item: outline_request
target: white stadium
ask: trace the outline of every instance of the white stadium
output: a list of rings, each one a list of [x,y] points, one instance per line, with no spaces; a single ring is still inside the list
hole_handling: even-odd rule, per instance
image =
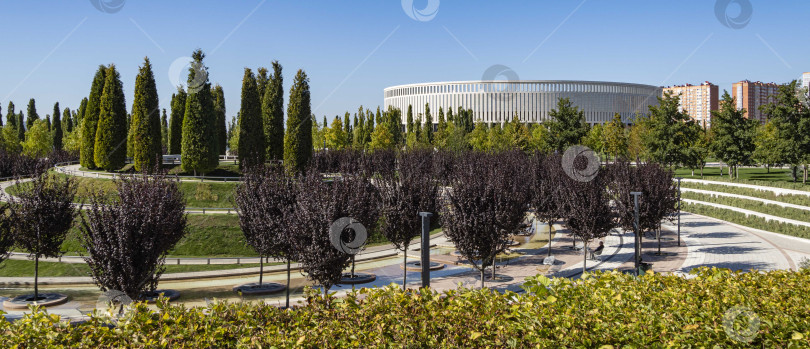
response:
[[[403,123],[409,104],[413,107],[414,118],[421,114],[425,115],[425,105],[428,104],[435,123],[440,106],[445,112],[451,108],[455,111],[460,107],[473,110],[474,121],[493,123],[509,122],[516,114],[522,122],[536,123],[548,120],[550,111],[556,107],[559,98],[569,98],[573,104],[583,110],[586,122],[592,125],[611,121],[617,112],[625,123],[632,123],[636,114],[648,114],[648,106],[659,104],[657,99],[662,93],[662,87],[630,83],[559,80],[529,80],[495,81],[459,81],[410,84],[384,88],[384,107],[399,108],[403,114]]]

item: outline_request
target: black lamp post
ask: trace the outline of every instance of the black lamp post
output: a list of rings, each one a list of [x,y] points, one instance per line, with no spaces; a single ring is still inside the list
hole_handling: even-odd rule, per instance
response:
[[[643,193],[639,192],[630,192],[630,194],[634,196],[634,217],[635,253],[634,264],[635,268],[634,272],[636,276],[638,276],[640,264],[640,243],[639,210],[639,206],[638,197]]]

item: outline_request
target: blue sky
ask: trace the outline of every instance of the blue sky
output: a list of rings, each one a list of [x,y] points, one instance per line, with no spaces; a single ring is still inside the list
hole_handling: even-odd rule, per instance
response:
[[[714,0],[648,1],[615,0],[525,1],[411,0],[416,14],[429,5],[438,5],[436,12],[412,19],[399,0],[318,1],[232,0],[165,1],[125,0],[122,6],[106,13],[97,9],[91,0],[63,1],[4,1],[0,4],[0,101],[4,116],[9,99],[22,109],[30,98],[36,98],[39,115],[51,114],[54,101],[73,109],[88,92],[97,65],[115,63],[121,72],[130,109],[136,73],[145,55],[149,57],[154,67],[162,107],[168,109],[174,81],[185,82],[185,75],[170,77],[170,65],[199,47],[206,52],[210,79],[224,87],[229,118],[238,112],[243,68],[267,66],[276,58],[284,67],[286,92],[297,69],[304,69],[311,79],[312,107],[318,119],[356,111],[359,104],[373,108],[383,103],[383,88],[393,85],[433,81],[481,79],[485,70],[497,63],[511,68],[520,79],[562,79],[630,82],[657,85],[712,82],[729,91],[732,83],[743,79],[782,82],[798,78],[803,71],[810,71],[809,23],[810,1],[780,1],[726,0],[725,12],[716,12]],[[717,18],[739,18],[745,24],[735,30]],[[122,0],[94,0],[97,5],[114,5]]]

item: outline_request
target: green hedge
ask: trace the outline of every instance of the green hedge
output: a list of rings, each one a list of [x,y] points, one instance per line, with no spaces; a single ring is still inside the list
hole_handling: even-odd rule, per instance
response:
[[[764,218],[753,216],[747,216],[744,214],[736,211],[699,204],[683,203],[682,210],[687,212],[716,218],[722,220],[761,230],[804,238],[810,239],[810,228],[806,227],[766,220]]]
[[[766,204],[760,201],[722,196],[714,196],[707,194],[688,192],[682,192],[682,198],[720,204],[758,212],[784,218],[806,222],[810,222],[810,211],[788,207],[784,207],[772,204]]]
[[[747,196],[782,202],[810,207],[810,196],[789,194],[777,195],[771,191],[767,191],[741,187],[736,187],[718,184],[707,184],[687,182],[682,182],[681,185],[684,188],[688,188],[720,192]]]
[[[159,304],[155,311],[140,303],[111,329],[105,316],[97,316],[84,323],[73,326],[60,323],[58,316],[36,312],[12,323],[0,320],[0,347],[61,347],[80,348],[117,347],[224,348],[228,347],[303,348],[408,347],[433,348],[553,348],[568,347],[601,348],[627,347],[640,348],[678,347],[810,347],[810,300],[806,296],[810,288],[810,272],[775,271],[764,273],[735,273],[718,269],[702,269],[694,279],[656,274],[638,278],[617,272],[587,274],[580,280],[539,278],[527,282],[528,292],[523,294],[465,289],[440,293],[423,290],[404,293],[395,285],[380,289],[365,289],[344,298],[326,300],[310,292],[308,304],[293,310],[284,310],[259,303],[212,303],[205,307]],[[753,324],[750,338],[743,331]],[[736,316],[738,310],[746,311],[742,316]]]

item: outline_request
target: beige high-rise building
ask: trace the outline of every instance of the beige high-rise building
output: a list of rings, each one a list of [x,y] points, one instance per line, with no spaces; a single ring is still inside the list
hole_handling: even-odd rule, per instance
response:
[[[673,96],[680,96],[680,110],[686,113],[702,126],[706,128],[711,126],[711,111],[718,109],[718,86],[707,81],[699,85],[686,84],[663,88],[664,94],[668,91],[672,92]]]
[[[760,111],[760,107],[773,101],[772,97],[778,93],[778,84],[773,83],[753,82],[748,80],[744,80],[733,84],[732,89],[732,97],[734,97],[737,109],[746,109],[746,118],[758,120],[761,124],[767,120],[767,116]]]
[[[802,74],[801,81],[801,86],[806,89],[810,89],[810,72],[805,72]]]

